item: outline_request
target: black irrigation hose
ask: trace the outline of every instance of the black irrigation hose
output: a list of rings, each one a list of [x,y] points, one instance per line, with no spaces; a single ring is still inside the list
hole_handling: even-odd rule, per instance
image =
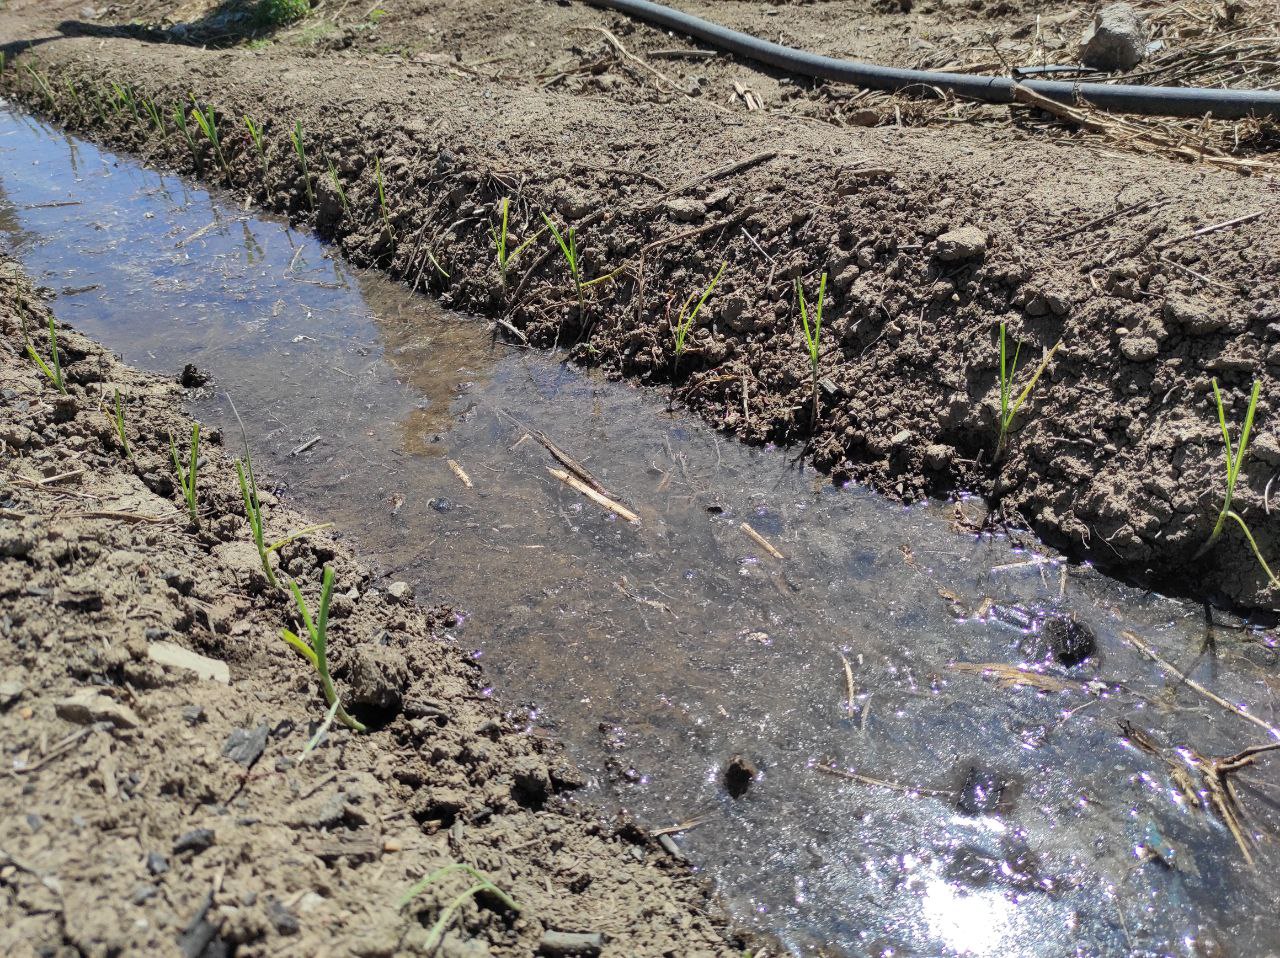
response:
[[[886,91],[902,91],[911,88],[944,90],[964,98],[1000,104],[1014,102],[1015,81],[1008,78],[894,68],[818,55],[757,38],[647,0],[585,0],[593,6],[608,8],[702,41],[714,47],[795,74]],[[1208,113],[1219,119],[1242,119],[1250,116],[1280,118],[1280,91],[1122,85],[1030,80],[1021,85],[1038,94],[1069,105],[1081,101],[1114,112],[1177,117],[1201,117]]]

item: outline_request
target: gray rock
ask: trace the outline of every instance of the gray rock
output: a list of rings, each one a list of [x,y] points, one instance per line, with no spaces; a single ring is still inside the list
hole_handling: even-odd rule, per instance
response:
[[[937,236],[937,257],[944,262],[956,262],[983,257],[987,248],[987,235],[975,226],[963,226]]]
[[[147,854],[146,861],[147,871],[154,875],[161,875],[167,872],[169,868],[168,862],[165,856],[158,852],[152,851]]]
[[[21,697],[24,691],[24,687],[22,683],[17,681],[0,682],[0,709],[6,709]]]
[[[252,729],[237,728],[232,731],[225,741],[222,754],[245,767],[253,765],[261,756],[265,748],[269,733],[269,726],[264,723]]]
[[[690,223],[700,222],[706,217],[706,206],[700,201],[690,198],[676,198],[667,201],[664,205],[665,211],[674,221]]]
[[[548,929],[544,931],[538,946],[539,953],[550,956],[593,956],[600,954],[604,944],[603,935],[597,932],[593,933],[567,932]]]
[[[412,586],[408,583],[404,581],[396,581],[387,586],[387,593],[389,597],[398,602],[407,602],[412,600],[414,596],[414,591]]]
[[[179,837],[172,848],[174,855],[186,852],[197,854],[211,847],[215,841],[215,834],[212,829],[200,828],[186,833]]]
[[[348,705],[355,707],[361,706],[382,710],[398,711],[402,705],[404,690],[410,683],[410,674],[403,655],[394,649],[363,646],[353,652],[346,681],[348,688]]]
[[[1149,37],[1143,18],[1134,7],[1127,3],[1121,2],[1108,5],[1096,14],[1093,22],[1084,32],[1081,43],[1081,62],[1096,69],[1112,71],[1133,69],[1145,58]]]
[[[120,728],[136,728],[142,724],[141,720],[133,710],[121,703],[116,702],[104,694],[87,688],[55,703],[55,714],[64,719],[73,723],[85,725],[98,722],[105,722]]]
[[[230,673],[228,665],[222,661],[201,655],[169,641],[158,641],[150,644],[147,650],[148,657],[162,666],[194,673],[198,678],[211,680],[230,685]]]

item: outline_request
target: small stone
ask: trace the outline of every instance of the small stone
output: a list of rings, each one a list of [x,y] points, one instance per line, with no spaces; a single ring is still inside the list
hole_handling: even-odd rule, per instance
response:
[[[9,707],[21,697],[24,691],[24,687],[22,683],[17,681],[0,682],[0,711]]]
[[[1158,342],[1152,337],[1146,336],[1127,336],[1122,338],[1119,343],[1119,350],[1125,358],[1135,362],[1148,362],[1158,356],[1159,348]]]
[[[730,759],[723,773],[722,778],[726,789],[733,798],[740,798],[745,795],[758,773],[756,766],[748,759],[740,754],[735,754]]]
[[[1096,639],[1092,630],[1072,616],[1062,615],[1048,617],[1042,628],[1043,637],[1048,640],[1054,656],[1061,665],[1072,666],[1078,664],[1096,651]]]
[[[139,883],[134,886],[129,899],[131,904],[139,906],[158,894],[159,890],[155,885],[146,883]]]
[[[384,840],[382,848],[385,853],[395,853],[403,850],[404,846],[403,841],[397,838],[391,837]]]
[[[362,707],[391,712],[398,712],[403,702],[404,689],[410,684],[410,673],[403,655],[398,650],[361,645],[352,653],[346,681],[348,689],[347,703],[353,707]]]
[[[453,509],[453,503],[446,497],[435,497],[429,500],[430,507],[439,513],[447,513]]]
[[[396,581],[387,586],[387,593],[395,602],[407,602],[412,600],[414,596],[414,590],[411,584],[404,581]]]
[[[700,201],[690,198],[675,198],[667,201],[664,205],[665,212],[675,221],[689,223],[701,222],[706,217],[706,205]]]
[[[905,447],[913,435],[911,429],[902,429],[890,439],[890,446],[896,449],[901,449]]]
[[[198,854],[212,846],[215,841],[215,834],[212,829],[200,828],[186,833],[178,838],[174,845],[172,850],[175,855],[187,852]]]
[[[110,698],[104,694],[87,688],[55,703],[55,714],[68,721],[82,725],[100,722],[106,722],[120,728],[135,728],[141,725],[143,721],[129,707]]]
[[[970,766],[961,785],[957,801],[957,809],[966,814],[986,814],[997,811],[1005,790],[1005,783],[994,771],[976,766]]]
[[[1084,31],[1081,42],[1080,62],[1097,69],[1111,71],[1132,69],[1145,59],[1149,37],[1143,18],[1134,7],[1121,1],[1104,7],[1095,15],[1093,23]]]
[[[167,641],[158,641],[150,644],[147,649],[148,657],[162,666],[191,672],[201,679],[213,680],[225,685],[230,684],[230,673],[228,665],[223,661],[204,656]]]
[[[267,916],[277,933],[283,936],[289,936],[299,933],[300,925],[297,916],[289,909],[274,898],[270,898],[267,902],[266,910]]]
[[[987,234],[975,226],[964,226],[941,234],[937,238],[937,257],[944,262],[957,262],[965,260],[979,258],[985,255],[987,248]]]
[[[269,726],[263,723],[252,729],[236,728],[228,735],[221,754],[246,767],[253,765],[263,754],[269,734]]]
[[[193,726],[201,723],[206,720],[206,715],[203,706],[197,705],[189,705],[183,707],[181,712],[183,720],[189,725]]]
[[[149,873],[159,876],[165,873],[169,870],[169,865],[166,857],[161,853],[153,851],[147,854],[146,861],[146,867]]]
[[[203,386],[208,383],[210,377],[204,372],[199,369],[196,365],[188,363],[184,366],[179,380],[181,385],[185,388],[197,388]]]

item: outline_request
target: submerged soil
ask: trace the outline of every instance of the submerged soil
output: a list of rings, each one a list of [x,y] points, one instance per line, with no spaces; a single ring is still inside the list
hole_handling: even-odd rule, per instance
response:
[[[513,898],[518,912],[488,891],[466,899],[438,954],[462,956],[553,954],[735,955],[704,884],[625,818],[603,819],[570,799],[583,778],[520,711],[505,710],[485,692],[475,661],[449,641],[452,612],[417,607],[405,585],[374,580],[343,544],[318,531],[278,551],[277,574],[295,578],[315,611],[323,567],[334,570],[337,585],[330,609],[330,658],[347,706],[374,730],[368,735],[322,725],[325,703],[311,669],[281,639],[282,628],[304,631],[289,595],[267,583],[250,536],[231,459],[237,444],[211,430],[201,439],[199,527],[192,526],[173,478],[168,436],[187,437],[192,423],[179,410],[182,386],[123,366],[98,345],[60,324],[56,332],[67,393],[61,395],[23,353],[22,325],[47,330],[48,308],[10,260],[0,262],[0,653],[6,663],[0,693],[6,774],[0,795],[0,948],[5,954],[384,955],[420,952],[446,905],[473,884],[469,874],[453,871],[401,907],[399,898],[421,877],[452,862],[475,867]],[[269,540],[308,522],[263,491]],[[125,449],[111,412],[117,389],[124,397]]]
[[[1280,241],[1271,227],[1275,182],[1159,153],[1128,153],[1105,139],[1050,129],[1023,109],[931,110],[911,127],[909,102],[878,99],[865,117],[854,91],[796,82],[698,49],[682,39],[585,5],[457,0],[362,10],[328,1],[287,31],[249,39],[240,4],[116,4],[85,19],[80,4],[18,2],[0,20],[8,92],[67,126],[138,152],[155,164],[201,174],[331,236],[354,263],[378,266],[438,295],[445,304],[498,317],[497,334],[540,346],[559,344],[613,374],[666,385],[713,424],[749,442],[797,442],[819,467],[908,501],[957,488],[981,491],[1004,521],[1025,521],[1051,543],[1129,578],[1245,607],[1272,607],[1278,597],[1234,526],[1201,556],[1224,496],[1223,448],[1210,382],[1221,383],[1228,423],[1242,422],[1252,381],[1262,383],[1253,441],[1234,498],[1265,556],[1280,555],[1280,534],[1265,500],[1280,453],[1274,418],[1280,350]],[[1070,59],[1079,18],[1063,7],[1043,20],[1017,4],[924,7],[909,15],[875,1],[832,4],[694,4],[690,10],[823,51],[942,66],[971,63],[988,33],[1012,38],[1002,57],[1036,44],[1039,60]],[[997,458],[1000,323],[1020,348],[1020,387],[1054,344],[1060,342]],[[798,325],[794,281],[816,298],[821,273],[828,274],[815,419],[808,355]],[[542,230],[542,212],[574,230],[586,289],[581,306],[565,263]],[[173,108],[194,99],[216,111],[221,158],[188,118],[188,138],[175,125]],[[725,271],[676,358],[672,327],[686,298],[705,289],[724,262]],[[504,197],[511,199],[509,246],[537,237],[502,273],[495,265],[493,235]],[[240,118],[247,114],[264,128],[261,155]],[[954,39],[936,56],[918,53],[944,33]],[[303,160],[290,141],[301,130]]]

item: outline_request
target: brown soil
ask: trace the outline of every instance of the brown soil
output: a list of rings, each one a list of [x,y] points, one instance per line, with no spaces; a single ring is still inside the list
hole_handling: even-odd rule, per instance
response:
[[[319,534],[281,550],[278,568],[301,584],[314,610],[323,565],[336,572],[330,639],[334,672],[347,705],[378,730],[360,735],[335,726],[304,759],[304,748],[324,719],[325,703],[311,669],[280,639],[283,626],[302,631],[287,593],[269,587],[250,538],[229,453],[217,433],[206,435],[199,477],[200,528],[192,528],[173,482],[167,437],[190,434],[179,385],[125,368],[97,345],[63,326],[57,330],[68,394],[62,396],[23,353],[19,317],[42,329],[48,311],[11,261],[0,259],[0,656],[0,724],[6,774],[0,787],[0,952],[7,955],[381,955],[422,953],[441,908],[471,885],[469,876],[453,872],[400,909],[399,896],[431,870],[456,861],[477,867],[516,900],[518,914],[488,892],[467,901],[437,954],[457,956],[557,954],[553,932],[600,934],[608,955],[734,955],[706,888],[633,824],[598,816],[570,800],[580,776],[527,719],[481,694],[478,667],[449,640],[450,612],[419,609],[401,589],[373,579],[342,544]],[[270,538],[307,522],[266,495]],[[109,412],[115,388],[124,395],[128,458]],[[229,669],[229,683],[202,677],[193,667]]]
[[[0,23],[9,58],[7,91],[64,125],[144,155],[152,163],[209,176],[332,237],[355,263],[377,265],[437,294],[449,305],[502,318],[499,334],[571,346],[575,358],[645,382],[667,384],[711,422],[747,441],[801,442],[818,467],[908,500],[960,487],[982,492],[1007,519],[1021,518],[1053,543],[1129,577],[1245,606],[1274,606],[1277,598],[1235,527],[1199,559],[1223,496],[1222,446],[1209,381],[1222,383],[1231,423],[1240,422],[1251,381],[1263,382],[1253,448],[1235,499],[1266,555],[1280,556],[1280,534],[1263,499],[1280,453],[1273,417],[1280,360],[1280,242],[1274,232],[1275,182],[1052,126],[1024,108],[943,108],[798,82],[721,57],[698,58],[686,41],[584,5],[470,0],[390,5],[385,16],[326,0],[302,23],[255,43],[237,43],[231,5],[133,3],[83,22],[79,3],[15,2]],[[1044,11],[1015,3],[919,6],[852,1],[822,4],[686,3],[686,9],[821,51],[941,66],[976,62],[990,32],[1003,57],[1066,61],[1085,17],[1060,4]],[[512,232],[531,237],[544,211],[577,228],[586,279],[622,272],[590,289],[582,317],[565,266],[544,235],[514,262],[504,285],[495,269],[491,233],[502,197],[512,198]],[[100,99],[113,81],[169,110],[193,94],[219,111],[227,173],[202,142],[194,155],[169,120],[162,130]],[[1018,420],[1005,457],[992,466],[998,406],[996,334],[1001,321],[1021,347],[1023,378],[1052,344],[1063,342]],[[812,299],[824,269],[830,275],[817,423],[791,283],[801,277]],[[677,367],[669,325],[685,297],[704,288],[722,260],[729,264]],[[1244,153],[1270,142],[1262,126],[1207,126],[1216,141]],[[303,123],[316,210],[310,203],[288,132]],[[238,118],[247,113],[266,125],[266,172]],[[1268,31],[1266,5],[1244,5],[1232,23]],[[980,242],[964,248],[938,237],[971,226]],[[133,20],[195,24],[166,30],[119,26]],[[388,203],[384,222],[373,173],[380,159]],[[758,95],[765,108],[748,111],[733,82]],[[232,44],[219,50],[174,44],[181,38]],[[1192,237],[1196,229],[1260,213],[1241,223]],[[342,184],[346,209],[325,168],[330,159]],[[45,90],[26,66],[48,72]]]

